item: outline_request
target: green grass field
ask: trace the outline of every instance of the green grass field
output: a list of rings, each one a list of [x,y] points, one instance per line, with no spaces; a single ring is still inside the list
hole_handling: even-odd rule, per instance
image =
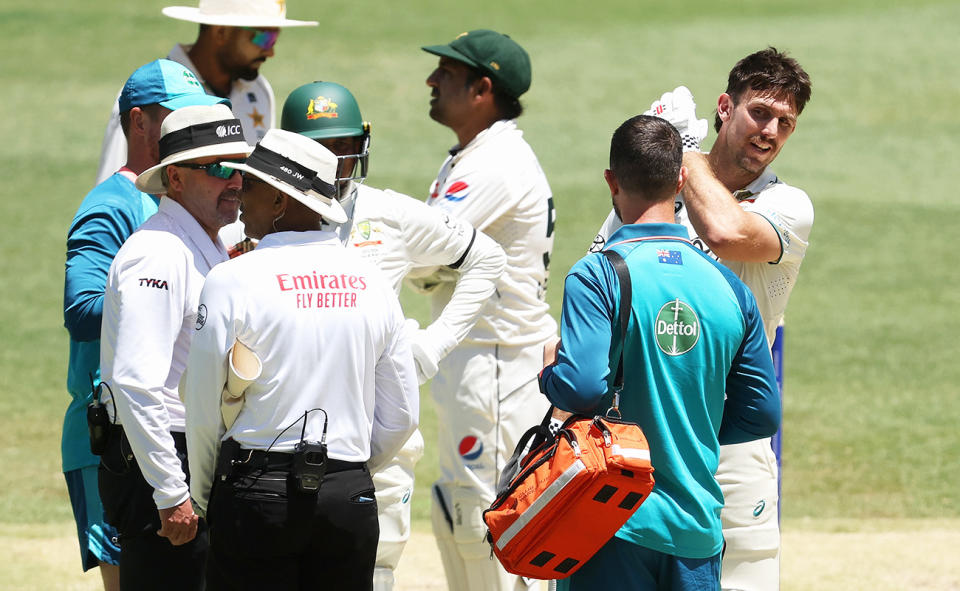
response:
[[[529,50],[535,77],[520,123],[553,185],[558,217],[549,302],[558,315],[563,275],[584,251],[610,207],[602,177],[610,135],[618,124],[679,83],[690,87],[708,119],[733,62],[768,43],[790,51],[812,75],[814,95],[774,168],[788,182],[805,189],[814,201],[816,217],[811,246],[787,314],[784,491],[783,512],[788,524],[809,519],[939,518],[960,516],[959,436],[955,424],[960,411],[960,366],[955,336],[960,328],[960,275],[949,260],[960,229],[957,161],[960,157],[960,71],[955,58],[960,29],[960,4],[954,1],[876,2],[811,0],[671,3],[630,0],[601,0],[587,4],[539,0],[493,0],[468,6],[425,0],[389,4],[362,0],[346,4],[291,0],[289,17],[321,20],[321,28],[285,30],[273,58],[263,67],[280,103],[294,87],[317,78],[341,82],[354,91],[374,132],[371,184],[423,197],[454,136],[427,117],[429,91],[423,83],[436,61],[418,47],[447,41],[463,30],[484,27],[507,31]],[[5,226],[0,246],[0,467],[0,530],[69,522],[70,510],[60,469],[59,438],[64,407],[67,339],[61,316],[65,232],[78,203],[92,186],[103,128],[117,90],[134,67],[166,54],[173,43],[193,41],[196,26],[160,16],[165,0],[90,0],[78,2],[0,0],[0,107],[1,219]],[[426,488],[437,471],[431,445],[436,426],[425,389],[423,425],[428,445],[413,503],[418,520],[428,516]],[[424,319],[427,307],[412,294],[403,294],[408,313]]]

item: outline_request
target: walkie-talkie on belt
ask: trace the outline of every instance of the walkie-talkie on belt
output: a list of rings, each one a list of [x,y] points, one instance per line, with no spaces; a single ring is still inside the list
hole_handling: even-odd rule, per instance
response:
[[[292,475],[300,492],[313,494],[319,490],[325,476],[327,467],[327,447],[325,442],[327,429],[327,416],[324,410],[324,423],[321,441],[317,442],[304,441],[305,430],[307,421],[308,410],[304,415],[301,437],[294,450],[293,459]]]
[[[102,382],[95,386],[93,377],[91,373],[90,377],[92,394],[92,401],[87,408],[87,418],[90,449],[93,454],[100,456],[105,452],[109,442],[110,432],[110,418],[105,406],[101,402],[100,397],[103,386],[110,387]]]

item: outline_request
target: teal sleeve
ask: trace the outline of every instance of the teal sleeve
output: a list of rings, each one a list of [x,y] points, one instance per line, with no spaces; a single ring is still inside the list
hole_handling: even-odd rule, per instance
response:
[[[609,291],[619,289],[590,272],[579,272],[575,266],[565,280],[561,319],[561,341],[554,364],[545,368],[540,377],[541,390],[556,408],[570,412],[589,413],[595,409],[608,390],[609,365],[609,353],[611,345],[614,303],[620,294]]]
[[[134,219],[125,211],[111,207],[95,207],[78,215],[71,227],[67,240],[67,251],[64,293],[64,324],[73,339],[80,342],[99,340],[104,291],[108,272],[113,259],[125,240],[136,229],[139,220]]]
[[[781,423],[781,403],[775,372],[762,321],[754,297],[741,282],[734,286],[745,319],[745,335],[726,379],[726,400],[718,438],[721,445],[741,443],[775,435]]]

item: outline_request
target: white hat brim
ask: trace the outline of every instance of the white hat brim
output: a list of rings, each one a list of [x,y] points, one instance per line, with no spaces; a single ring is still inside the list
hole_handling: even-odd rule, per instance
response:
[[[275,17],[202,13],[198,7],[176,6],[169,6],[162,9],[163,14],[171,18],[202,24],[238,27],[259,27],[263,28],[274,27],[295,27],[318,26],[318,21],[305,21],[289,19],[282,17]]]
[[[188,160],[213,156],[226,156],[236,154],[242,154],[248,157],[254,148],[244,142],[230,142],[205,146],[182,151],[170,156],[160,163],[146,170],[138,176],[135,183],[137,188],[145,193],[158,194],[164,194],[166,190],[162,183],[161,170],[172,164]]]
[[[310,209],[319,214],[327,221],[339,224],[347,222],[347,216],[337,198],[315,197],[301,192],[284,182],[280,181],[268,174],[242,163],[224,162],[223,166],[240,170],[253,175],[277,189],[291,196]]]

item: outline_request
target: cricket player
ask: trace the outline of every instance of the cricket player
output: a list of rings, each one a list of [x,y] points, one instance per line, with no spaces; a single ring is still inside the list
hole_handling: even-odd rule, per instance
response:
[[[252,150],[244,141],[240,123],[226,105],[181,107],[166,117],[162,125],[159,146],[160,163],[137,176],[136,187],[149,194],[162,194],[157,212],[122,245],[109,270],[103,304],[100,359],[103,386],[101,395],[111,420],[110,440],[100,461],[99,488],[108,521],[119,529],[121,542],[120,581],[123,589],[202,589],[207,543],[204,524],[199,522],[190,502],[185,437],[185,412],[178,388],[196,324],[206,313],[197,306],[205,274],[229,257],[217,234],[221,227],[237,219],[241,183],[240,174],[219,164],[224,160],[243,160]]]
[[[244,171],[243,217],[250,236],[261,240],[254,251],[219,266],[208,275],[200,301],[208,312],[191,345],[186,384],[188,442],[194,477],[190,488],[199,507],[210,511],[211,547],[207,589],[371,589],[378,536],[377,504],[369,468],[391,459],[415,429],[419,414],[419,391],[399,301],[386,277],[354,249],[346,250],[334,232],[321,230],[323,219],[342,224],[347,219],[336,198],[337,158],[322,146],[298,134],[276,129],[269,131],[245,164],[224,164]],[[222,416],[221,392],[228,379],[228,354],[240,345],[262,361],[259,373],[246,386],[242,408],[228,427]],[[300,459],[324,469],[311,481]],[[302,447],[320,444],[311,460]],[[220,466],[218,484],[213,487],[216,466]]]
[[[63,468],[77,526],[84,571],[99,565],[105,589],[119,590],[119,548],[116,529],[104,520],[97,482],[98,457],[92,454],[88,433],[87,408],[92,399],[91,387],[100,381],[100,331],[107,274],[112,260],[123,243],[142,223],[157,211],[159,197],[139,191],[134,184],[136,176],[159,162],[158,141],[162,121],[174,110],[183,106],[219,104],[228,100],[204,93],[189,70],[176,62],[160,59],[140,67],[126,80],[119,99],[122,127],[127,143],[126,164],[87,194],[77,211],[68,232],[64,292],[64,321],[70,335],[70,349],[67,384],[72,400],[65,415],[62,439]]]
[[[486,235],[448,214],[405,195],[363,184],[368,170],[370,125],[363,120],[357,101],[347,88],[332,82],[315,82],[296,88],[287,99],[282,110],[281,127],[318,141],[337,156],[340,164],[337,174],[339,200],[348,215],[346,223],[331,226],[346,246],[381,269],[398,293],[405,275],[416,269],[443,267],[457,272],[451,298],[430,325],[413,333],[411,344],[420,385],[436,375],[439,362],[464,339],[479,317],[482,309],[493,294],[505,264],[505,255],[499,245]],[[374,473],[379,512],[380,534],[374,583],[374,591],[387,591],[392,588],[395,570],[410,532],[410,501],[414,483],[414,468],[423,451],[423,437],[417,430],[394,459]]]
[[[706,121],[696,119],[694,99],[684,86],[662,96],[648,112],[668,119],[685,137],[684,165],[689,171],[688,182],[675,204],[677,222],[688,227],[693,243],[736,273],[754,293],[764,324],[768,344],[772,345],[806,251],[814,217],[812,203],[805,192],[783,182],[769,167],[796,128],[798,117],[811,96],[810,78],[797,61],[771,47],[742,58],[731,70],[726,91],[718,98],[715,126],[718,136],[708,155],[700,153],[698,148],[707,131]],[[726,591],[771,591],[779,588],[778,468],[769,438],[748,443],[722,447],[717,475],[726,500],[722,515],[726,548],[724,553],[722,587]],[[598,251],[621,222],[612,211],[590,249]]]
[[[528,53],[510,37],[491,30],[476,30],[461,34],[448,44],[423,47],[424,51],[439,56],[439,64],[425,81],[431,89],[430,117],[455,132],[457,139],[431,188],[427,204],[473,225],[501,245],[508,261],[493,297],[461,345],[442,360],[431,388],[438,412],[440,477],[433,489],[432,522],[449,587],[454,590],[507,590],[528,588],[532,583],[506,573],[490,552],[482,513],[493,501],[498,476],[525,429],[541,420],[548,406],[536,383],[544,345],[556,335],[556,325],[544,300],[553,241],[554,213],[550,187],[536,157],[514,121],[523,111],[518,98],[528,90],[532,78]],[[451,297],[456,276],[442,269],[415,281],[415,286],[432,294],[433,315],[437,317]]]
[[[201,24],[194,44],[176,44],[166,58],[180,63],[193,72],[205,91],[209,94],[230,99],[232,110],[241,122],[246,143],[253,145],[275,124],[275,100],[273,90],[266,78],[259,73],[260,66],[274,55],[274,47],[282,27],[317,26],[317,22],[286,19],[286,3],[273,0],[200,0],[198,7],[170,6],[163,9],[163,14],[171,18]],[[116,103],[104,134],[97,179],[98,183],[119,168],[125,155],[125,141],[120,131],[118,110]]]

